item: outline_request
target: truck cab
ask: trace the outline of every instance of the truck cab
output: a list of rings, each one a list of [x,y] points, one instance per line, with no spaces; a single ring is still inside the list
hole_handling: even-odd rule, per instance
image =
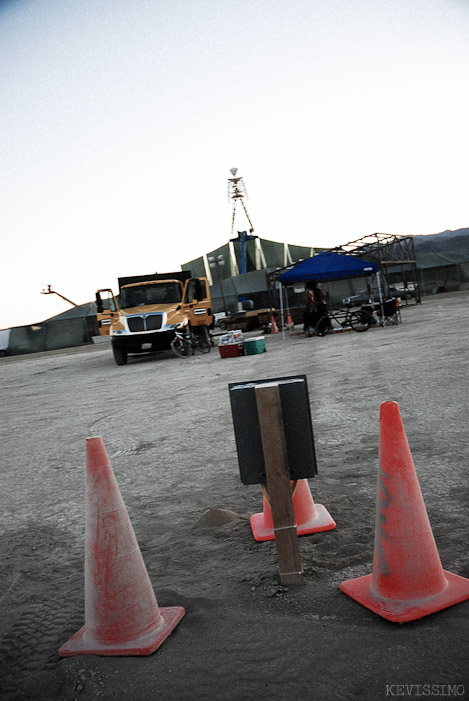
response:
[[[160,274],[119,279],[119,295],[117,299],[110,289],[97,290],[96,301],[98,327],[102,335],[109,331],[115,361],[119,365],[125,365],[130,354],[144,354],[168,349],[175,335],[175,330],[190,327],[206,327],[207,332],[213,321],[212,309],[207,278],[192,278],[189,270],[176,273]]]

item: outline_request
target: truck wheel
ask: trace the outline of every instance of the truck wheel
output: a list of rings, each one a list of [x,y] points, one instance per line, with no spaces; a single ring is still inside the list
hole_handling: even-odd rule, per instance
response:
[[[209,353],[211,349],[211,341],[207,326],[202,326],[204,327],[200,327],[199,332],[198,344],[199,350],[203,353]]]
[[[201,352],[201,353],[205,354],[210,352],[211,348],[210,341],[203,337],[198,338],[198,347]]]
[[[228,329],[228,325],[226,321],[222,320],[218,323],[220,330],[225,331]]]
[[[119,366],[127,364],[127,352],[118,348],[114,347],[112,349],[114,358],[117,365]]]

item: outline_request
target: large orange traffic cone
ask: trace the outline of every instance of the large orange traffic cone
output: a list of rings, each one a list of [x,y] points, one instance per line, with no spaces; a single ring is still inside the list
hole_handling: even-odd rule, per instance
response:
[[[273,313],[271,316],[271,334],[276,334],[279,332]]]
[[[164,642],[186,612],[180,607],[163,608],[159,609],[147,571],[101,437],[87,438],[85,558],[85,625],[66,643],[59,649],[59,655],[63,657],[83,654],[110,655],[150,655]]]
[[[377,505],[373,573],[342,583],[339,588],[352,598],[381,616],[391,621],[400,622],[414,620],[463,601],[469,598],[469,580],[443,570],[425,507],[397,403],[384,401],[380,409],[380,464],[377,493]]]
[[[292,499],[298,535],[303,535],[335,529],[336,524],[326,509],[322,504],[315,504],[308,483],[306,479],[299,479],[293,488]],[[275,539],[273,519],[272,512],[268,501],[268,497],[264,491],[263,508],[263,512],[251,516],[250,521],[253,534],[255,540],[261,542]]]

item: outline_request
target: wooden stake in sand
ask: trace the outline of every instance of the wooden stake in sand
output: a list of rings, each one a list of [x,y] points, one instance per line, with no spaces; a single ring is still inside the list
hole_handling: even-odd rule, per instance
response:
[[[256,399],[267,480],[266,489],[270,500],[279,565],[280,580],[283,585],[295,585],[304,584],[303,570],[299,550],[299,546],[292,500],[291,479],[288,466],[282,410],[278,383],[260,385],[255,388]]]

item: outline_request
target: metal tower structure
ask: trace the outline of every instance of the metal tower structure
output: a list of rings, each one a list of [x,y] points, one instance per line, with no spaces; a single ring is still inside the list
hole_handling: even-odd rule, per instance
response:
[[[230,242],[234,241],[241,242],[241,261],[240,274],[246,273],[246,251],[247,241],[258,238],[254,233],[254,228],[248,212],[245,201],[247,198],[247,193],[244,182],[242,177],[237,176],[237,167],[230,170],[232,177],[228,179],[228,199],[233,203],[231,230],[231,235]],[[237,208],[240,203],[249,224],[249,233],[245,230],[237,232],[238,236],[233,239]]]

